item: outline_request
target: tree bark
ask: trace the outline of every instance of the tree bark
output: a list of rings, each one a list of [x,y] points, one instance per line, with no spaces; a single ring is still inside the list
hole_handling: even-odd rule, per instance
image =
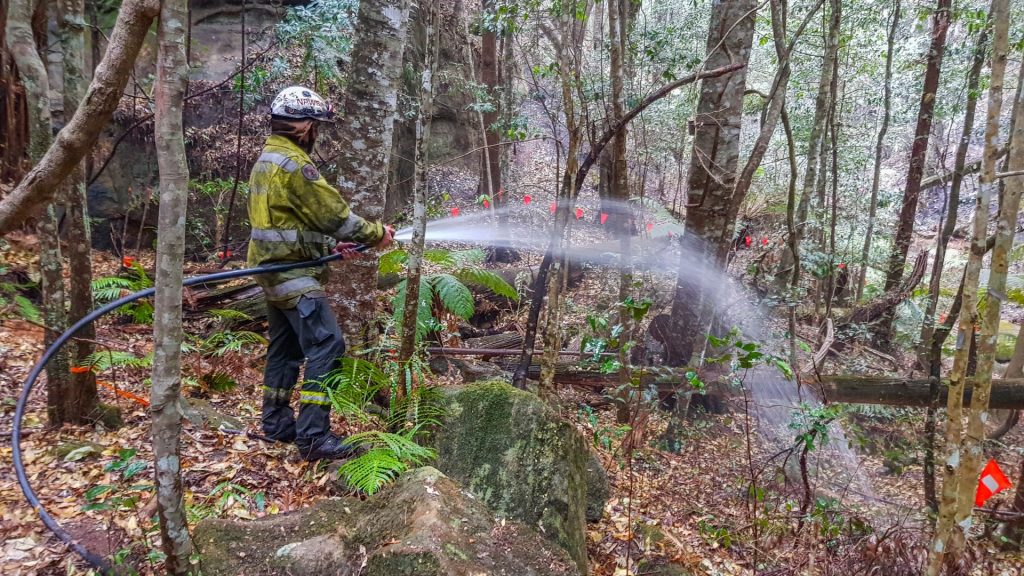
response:
[[[8,48],[18,68],[28,102],[29,160],[34,165],[38,165],[52,141],[52,122],[50,109],[49,84],[44,56],[41,51],[46,42],[46,37],[37,38],[32,24],[39,16],[46,17],[46,4],[38,0],[14,0],[9,4],[6,31]],[[65,287],[56,207],[49,201],[36,225],[39,251],[40,285],[43,318],[45,326],[43,344],[48,347],[67,326]],[[67,350],[60,350],[46,366],[48,420],[54,427],[69,421],[67,400],[71,392],[71,375]]]
[[[65,184],[65,197],[68,209],[67,222],[68,255],[70,271],[69,286],[70,311],[69,323],[74,324],[93,309],[91,243],[87,205],[85,163],[81,162],[72,171]],[[65,0],[59,3],[60,15],[60,34],[63,53],[63,94],[65,119],[76,111],[86,93],[86,33],[84,0]],[[72,374],[66,405],[66,417],[70,422],[83,423],[96,416],[95,411],[98,405],[98,398],[95,374],[91,370]],[[81,338],[73,341],[71,356],[74,365],[84,365],[94,350],[95,327],[91,323],[78,332]]]
[[[393,130],[397,107],[397,95],[401,77],[409,17],[409,0],[368,0],[360,2],[347,86],[340,109],[340,117],[335,136],[350,144],[349,150],[338,158],[338,184],[342,193],[349,196],[353,210],[365,218],[378,219],[383,217],[387,194],[389,158],[392,150]],[[368,260],[350,262],[350,289],[340,302],[339,317],[344,331],[356,349],[372,340],[375,335],[367,332],[367,327],[374,325],[372,316],[372,295],[376,281],[376,263]]]
[[[82,105],[61,131],[38,163],[0,203],[0,235],[11,231],[53,198],[64,180],[92,147],[101,130],[107,125],[120,99],[136,56],[159,9],[159,0],[126,0],[122,5],[103,60],[97,68]],[[9,46],[15,40],[8,33]]]
[[[157,78],[154,89],[156,102],[154,130],[160,181],[160,198],[154,306],[154,355],[151,398],[152,432],[161,538],[168,573],[187,574],[190,566],[191,543],[185,513],[182,489],[180,447],[182,401],[180,396],[182,324],[182,284],[188,180],[189,176],[184,144],[182,110],[188,71],[186,57],[185,36],[188,19],[187,0],[163,0],[159,18]]]
[[[967,77],[967,97],[964,121],[961,137],[956,153],[953,176],[946,202],[946,212],[942,227],[936,239],[936,250],[929,283],[929,295],[922,328],[921,343],[918,355],[920,363],[928,373],[939,373],[930,366],[932,343],[935,333],[935,317],[941,285],[941,276],[944,268],[946,249],[956,225],[967,150],[971,140],[978,97],[980,73],[987,53],[987,31],[983,29],[977,38],[972,64]],[[935,465],[934,450],[938,400],[937,396],[927,409],[925,423],[926,446],[923,465],[924,475],[925,500],[933,514],[938,512],[938,502],[935,483]],[[865,244],[864,267],[862,273],[866,268],[868,244]],[[858,286],[858,291],[864,286],[862,281]]]
[[[1003,99],[1002,95],[1008,49],[1009,0],[993,0],[989,18],[994,26],[993,48],[983,163],[980,188],[976,203],[971,248],[964,274],[962,302],[957,342],[947,401],[946,450],[948,456],[943,469],[943,482],[934,540],[929,549],[927,576],[939,576],[947,554],[956,559],[966,540],[966,527],[956,525],[958,489],[957,483],[962,474],[961,463],[964,458],[960,446],[962,430],[963,395],[970,345],[978,319],[977,300],[978,285],[982,261],[987,250],[987,223],[991,200],[995,187],[995,165],[998,152],[999,122]],[[945,27],[939,22],[949,16],[936,13],[936,27]]]
[[[708,262],[720,268],[725,262],[732,235],[735,215],[734,194],[739,155],[743,99],[746,71],[745,67],[729,75],[706,80],[702,84],[696,117],[696,130],[689,174],[688,209],[685,225],[685,235],[704,243],[701,251]],[[707,43],[706,67],[715,68],[730,63],[745,63],[749,60],[757,3],[751,0],[713,3]],[[689,363],[697,338],[703,334],[702,319],[706,312],[700,292],[689,282],[681,260],[671,314],[670,337],[666,343],[666,363],[676,366]]]
[[[891,118],[892,98],[892,69],[895,41],[901,14],[901,0],[895,0],[892,13],[887,39],[887,46],[883,93],[883,113],[882,122],[877,136],[874,154],[874,162],[869,207],[868,224],[861,256],[861,264],[856,282],[855,301],[859,302],[862,298],[866,277],[877,212],[883,149]]]
[[[987,291],[987,299],[978,346],[977,381],[974,394],[971,400],[967,432],[963,439],[960,450],[963,459],[959,482],[958,508],[955,522],[959,525],[969,525],[974,504],[973,500],[982,464],[986,422],[989,418],[989,408],[996,346],[1000,330],[1000,313],[1007,287],[1007,277],[1009,265],[1009,252],[1013,247],[1024,184],[1024,175],[1005,178],[1001,190],[1000,210],[996,230],[996,243],[992,250]],[[1022,67],[1014,104],[1013,121],[1010,137],[1009,172],[1024,170],[1024,69]]]
[[[841,21],[841,15],[837,9],[835,0],[831,0],[827,32],[823,32],[826,37],[818,90],[815,102],[815,111],[808,143],[808,148],[805,172],[796,218],[799,235],[792,243],[796,247],[790,247],[782,254],[777,275],[777,286],[784,287],[790,278],[788,271],[793,267],[793,262],[799,249],[799,244],[805,232],[811,198],[817,182],[825,140],[827,113],[830,107],[831,97],[832,74],[835,67],[834,62],[838,55],[838,44]]]
[[[914,139],[912,146],[900,216],[888,265],[884,288],[887,291],[899,284],[902,279],[915,224],[928,145],[934,113],[948,28],[950,20],[951,0],[939,0],[932,21],[932,38],[928,54],[923,89],[919,107]],[[889,313],[877,327],[876,333],[886,342],[890,338],[894,314]]]
[[[971,67],[968,72],[966,86],[967,94],[966,107],[961,136],[956,152],[953,175],[946,203],[946,211],[941,229],[936,241],[936,252],[933,262],[929,284],[929,296],[921,338],[923,348],[918,355],[927,370],[927,361],[926,348],[930,342],[934,328],[934,320],[941,284],[941,277],[944,266],[946,249],[956,225],[960,198],[960,191],[964,177],[964,167],[973,132],[979,90],[980,76],[987,52],[988,35],[986,30],[982,30],[979,34],[975,45]]]
[[[438,41],[437,17],[440,7],[430,5],[426,25],[426,35],[416,128],[416,141],[414,163],[413,231],[408,253],[404,308],[403,312],[399,356],[400,365],[405,366],[415,353],[422,270],[422,259],[425,242],[427,195],[426,167],[429,159],[426,154],[426,143],[429,138],[433,103],[433,79]],[[401,384],[396,393],[400,398],[413,384],[406,381],[407,370],[401,370]]]

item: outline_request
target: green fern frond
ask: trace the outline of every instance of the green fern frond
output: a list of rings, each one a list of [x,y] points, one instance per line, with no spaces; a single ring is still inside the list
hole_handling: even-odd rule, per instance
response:
[[[201,343],[200,348],[204,353],[215,356],[222,356],[230,352],[242,352],[247,346],[262,345],[268,344],[266,338],[259,334],[249,331],[222,331],[213,334]]]
[[[474,310],[474,303],[472,294],[466,286],[454,276],[449,274],[439,274],[432,278],[434,289],[443,307],[460,318],[467,320],[472,317]]]
[[[423,254],[423,259],[428,262],[441,266],[449,267],[455,265],[456,261],[451,251],[443,249],[426,249]]]
[[[396,430],[411,425],[415,428],[421,428],[434,425],[440,426],[446,414],[444,395],[440,387],[422,385],[415,388],[403,397],[393,399],[391,405],[391,414],[387,424],[389,429]]]
[[[452,257],[455,263],[460,266],[467,266],[478,265],[482,263],[486,260],[486,254],[483,249],[476,248],[472,249],[464,250],[452,253]]]
[[[335,411],[344,416],[357,418],[364,423],[369,419],[365,408],[381,390],[390,389],[391,379],[382,370],[372,363],[362,359],[346,357],[342,361],[339,368],[328,373],[321,380]]]
[[[436,457],[436,451],[430,448],[419,445],[412,438],[411,431],[402,434],[386,432],[378,430],[371,430],[355,434],[347,438],[346,442],[359,446],[367,446],[371,451],[383,449],[388,451],[397,459],[409,464],[420,465]]]
[[[338,469],[338,474],[344,478],[349,486],[371,496],[396,478],[407,469],[407,465],[400,460],[390,451],[386,449],[373,449],[361,455],[342,464]]]
[[[428,331],[433,322],[432,307],[432,301],[434,290],[431,277],[421,276],[420,282],[419,301],[417,312],[417,338],[423,337]],[[407,280],[404,280],[398,285],[396,295],[393,301],[394,321],[397,329],[401,334],[405,303]]]
[[[103,372],[115,368],[151,368],[153,361],[153,357],[152,353],[140,357],[130,352],[120,351],[111,351],[98,351],[91,354],[86,358],[85,364],[93,369],[94,372]]]
[[[406,251],[401,249],[396,249],[382,255],[378,260],[378,270],[380,275],[396,274],[402,271],[404,263],[408,260],[408,255]]]
[[[506,282],[504,278],[494,272],[478,268],[464,268],[456,272],[455,276],[465,284],[478,286],[488,290],[500,296],[506,297],[514,300],[518,300],[519,296],[515,288]]]
[[[131,291],[133,284],[132,280],[116,276],[102,277],[93,281],[91,286],[92,288],[93,296],[97,303],[106,303],[121,297],[124,291]]]
[[[254,317],[244,312],[231,309],[212,309],[207,312],[211,315],[221,319],[233,321],[244,322],[252,321]]]
[[[20,315],[24,318],[37,323],[41,323],[41,313],[38,307],[25,297],[21,295],[16,295],[13,300],[17,304]]]

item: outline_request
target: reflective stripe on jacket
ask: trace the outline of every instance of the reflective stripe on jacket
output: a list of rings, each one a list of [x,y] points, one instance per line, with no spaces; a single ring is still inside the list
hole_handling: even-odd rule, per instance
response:
[[[268,138],[262,153],[251,170],[248,208],[251,231],[247,262],[249,267],[321,258],[329,253],[334,240],[375,244],[383,238],[382,223],[367,221],[352,212],[337,190],[324,179],[303,150],[288,138],[273,134]],[[327,268],[323,266],[255,277],[265,292],[268,302],[283,308],[292,308],[303,294],[322,293],[327,276]]]

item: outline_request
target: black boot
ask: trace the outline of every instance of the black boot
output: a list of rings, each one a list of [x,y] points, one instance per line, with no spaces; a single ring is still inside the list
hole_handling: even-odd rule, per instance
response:
[[[353,445],[345,443],[342,438],[334,434],[328,433],[314,440],[308,444],[302,443],[296,443],[299,450],[300,456],[307,461],[324,460],[336,460],[349,458],[355,454],[356,450]]]
[[[296,424],[292,408],[288,406],[274,405],[266,402],[263,407],[262,422],[262,429],[266,437],[277,442],[292,443],[296,440]]]

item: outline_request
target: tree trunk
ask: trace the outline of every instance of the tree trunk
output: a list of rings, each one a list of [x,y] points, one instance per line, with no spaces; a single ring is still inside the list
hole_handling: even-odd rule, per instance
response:
[[[703,255],[709,262],[720,267],[725,262],[733,230],[735,209],[732,196],[735,186],[739,155],[743,100],[746,67],[728,75],[706,80],[702,83],[696,118],[696,128],[689,174],[688,209],[685,225],[685,236],[703,242]],[[716,68],[729,63],[747,63],[750,54],[757,3],[751,0],[742,0],[731,2],[714,2],[707,41],[708,54],[704,65],[708,68]],[[687,273],[681,264],[671,314],[671,336],[666,343],[666,360],[669,365],[682,365],[689,362],[697,339],[703,334],[701,317],[705,315],[701,294],[686,279]]]
[[[426,143],[429,138],[433,103],[433,83],[439,32],[437,26],[439,6],[431,6],[427,9],[426,35],[416,128],[416,141],[414,163],[413,233],[408,250],[407,272],[399,358],[400,366],[408,363],[415,353],[422,270],[422,259],[425,241],[427,194],[426,166],[429,160],[426,154]],[[396,393],[399,398],[413,385],[405,380],[406,370],[402,370],[401,384]]]
[[[382,218],[387,194],[387,180],[397,102],[397,94],[401,78],[409,15],[409,0],[366,0],[359,3],[358,17],[347,86],[340,110],[340,121],[337,125],[336,136],[351,144],[347,153],[338,158],[340,191],[350,197],[353,210],[365,218],[373,219]],[[376,263],[371,260],[351,262],[349,290],[341,301],[340,320],[346,335],[357,338],[352,343],[356,349],[372,340],[374,334],[367,332],[367,327],[374,325],[372,314],[372,296],[376,280]]]
[[[154,306],[154,355],[151,398],[152,432],[161,538],[168,573],[187,574],[190,566],[191,543],[186,520],[182,490],[180,448],[182,402],[180,397],[182,325],[182,268],[184,253],[188,174],[184,143],[182,109],[188,72],[185,49],[185,30],[188,17],[187,0],[163,0],[159,18],[157,80],[154,88],[156,104],[154,129],[160,182],[160,198]]]
[[[797,227],[800,235],[792,242],[796,247],[789,247],[782,255],[777,276],[777,282],[780,287],[785,286],[790,278],[789,271],[793,266],[793,262],[799,249],[799,242],[805,233],[811,197],[815,187],[825,140],[826,121],[831,99],[832,74],[835,67],[834,62],[838,54],[838,41],[842,15],[835,9],[836,1],[832,0],[830,4],[831,10],[826,38],[818,91],[815,103],[815,111],[808,143],[808,150],[803,184],[796,215]]]
[[[984,63],[987,50],[987,31],[983,29],[977,38],[972,66],[968,73],[966,109],[961,137],[956,153],[954,173],[946,202],[946,212],[942,227],[936,240],[936,249],[929,285],[929,296],[922,328],[921,343],[918,358],[927,373],[933,373],[930,363],[932,344],[935,333],[935,317],[941,284],[941,277],[944,266],[946,250],[957,221],[961,185],[963,181],[966,156],[973,132],[981,69]],[[938,502],[935,483],[935,464],[934,451],[938,398],[927,408],[925,424],[926,446],[923,465],[924,475],[925,500],[934,515],[938,511]],[[873,188],[873,211],[877,197],[877,188]],[[868,244],[866,242],[864,256],[866,265]],[[862,281],[858,286],[858,291],[864,286]]]
[[[699,80],[727,76],[745,67],[746,63],[733,63],[715,69],[699,71],[665,85],[647,96],[636,106],[626,113],[618,124],[609,128],[594,143],[574,175],[567,172],[563,174],[560,186],[560,197],[576,194],[603,150],[617,133],[633,119],[654,103],[669,95],[676,89]],[[537,327],[544,300],[543,289],[547,286],[548,276],[553,260],[554,251],[558,248],[557,239],[560,217],[568,218],[568,205],[562,202],[556,212],[551,243],[538,268],[532,289],[533,297],[530,304],[520,360],[513,376],[513,386],[524,388],[528,369],[530,365],[536,340]]]
[[[965,544],[967,526],[955,525],[958,506],[958,480],[962,475],[961,461],[965,459],[960,447],[962,429],[963,394],[970,344],[978,318],[977,301],[978,285],[982,261],[987,250],[987,223],[992,195],[997,185],[995,181],[995,167],[998,148],[999,122],[1003,99],[1002,95],[1008,49],[1009,0],[993,0],[989,17],[994,26],[993,48],[983,163],[980,188],[976,203],[971,248],[964,274],[962,302],[955,356],[948,392],[946,436],[946,451],[948,455],[943,471],[943,482],[934,540],[929,552],[927,576],[936,576],[940,574],[946,554],[955,559]],[[936,28],[944,27],[943,21],[948,21],[948,14],[935,13]]]
[[[861,264],[856,282],[855,302],[859,302],[862,298],[866,277],[877,212],[883,149],[891,118],[892,98],[892,69],[894,49],[901,13],[901,0],[895,0],[892,13],[887,39],[887,46],[883,93],[883,113],[881,125],[876,140],[874,154],[874,163],[869,206],[868,224],[861,256]]]
[[[1006,293],[1010,251],[1013,247],[1024,184],[1024,176],[1013,176],[1004,179],[1001,189],[1000,211],[996,229],[996,243],[992,250],[987,291],[988,296],[978,345],[977,382],[971,401],[967,432],[961,444],[962,461],[959,480],[958,510],[955,522],[959,525],[969,524],[973,510],[973,500],[982,463],[985,434],[985,423],[989,417],[989,407],[996,346],[999,334],[1001,308],[1003,301],[1001,295]],[[1009,139],[1011,143],[1008,171],[1012,173],[1024,170],[1024,69],[1022,67],[1014,104],[1014,120]]]
[[[44,56],[40,51],[46,42],[45,36],[37,39],[32,25],[41,12],[45,19],[45,3],[38,0],[14,0],[9,5],[6,26],[7,43],[24,86],[28,103],[29,159],[33,165],[38,165],[52,141],[52,123],[50,110],[49,85]],[[40,285],[42,300],[42,314],[45,326],[43,343],[47,348],[67,326],[66,300],[56,207],[49,202],[36,225],[39,249]],[[56,427],[69,420],[67,399],[71,392],[71,377],[67,350],[62,348],[46,366],[48,421]]]
[[[64,180],[92,147],[101,130],[106,127],[120,99],[136,56],[159,9],[159,0],[125,0],[122,5],[103,60],[98,67],[81,106],[57,136],[56,140],[37,164],[0,203],[0,235],[9,232],[53,198]],[[24,51],[23,37],[16,50]],[[8,30],[8,45],[14,47]],[[39,101],[30,99],[31,104]]]
[[[933,16],[932,38],[927,58],[927,63],[922,95],[920,103],[900,216],[888,265],[884,288],[886,291],[899,284],[903,277],[909,248],[914,229],[934,111],[950,17],[951,0],[939,0]],[[886,343],[890,338],[894,313],[886,315],[877,327],[876,332]]]
[[[91,243],[87,207],[85,163],[81,162],[72,171],[65,185],[65,195],[68,210],[67,223],[68,252],[70,269],[69,288],[70,310],[69,323],[74,324],[93,309]],[[84,0],[66,0],[60,3],[60,33],[63,52],[63,92],[65,118],[74,114],[86,93],[86,46]],[[91,370],[74,373],[66,402],[66,416],[68,421],[83,423],[96,416],[95,411],[98,405],[98,398],[95,374]],[[85,365],[90,354],[94,351],[95,327],[90,323],[77,333],[81,338],[73,342],[71,357],[74,365]]]
[[[956,153],[953,173],[948,196],[946,202],[946,210],[942,227],[936,241],[936,252],[933,263],[929,285],[929,298],[925,313],[925,318],[921,340],[922,344],[926,345],[930,342],[934,328],[934,320],[941,284],[941,277],[944,266],[946,249],[956,225],[960,198],[960,191],[964,177],[964,169],[967,153],[972,137],[979,90],[980,75],[987,53],[988,37],[987,30],[983,29],[979,34],[975,44],[972,64],[967,76],[967,94],[966,107],[961,136]],[[927,371],[927,359],[923,349],[920,356]]]

